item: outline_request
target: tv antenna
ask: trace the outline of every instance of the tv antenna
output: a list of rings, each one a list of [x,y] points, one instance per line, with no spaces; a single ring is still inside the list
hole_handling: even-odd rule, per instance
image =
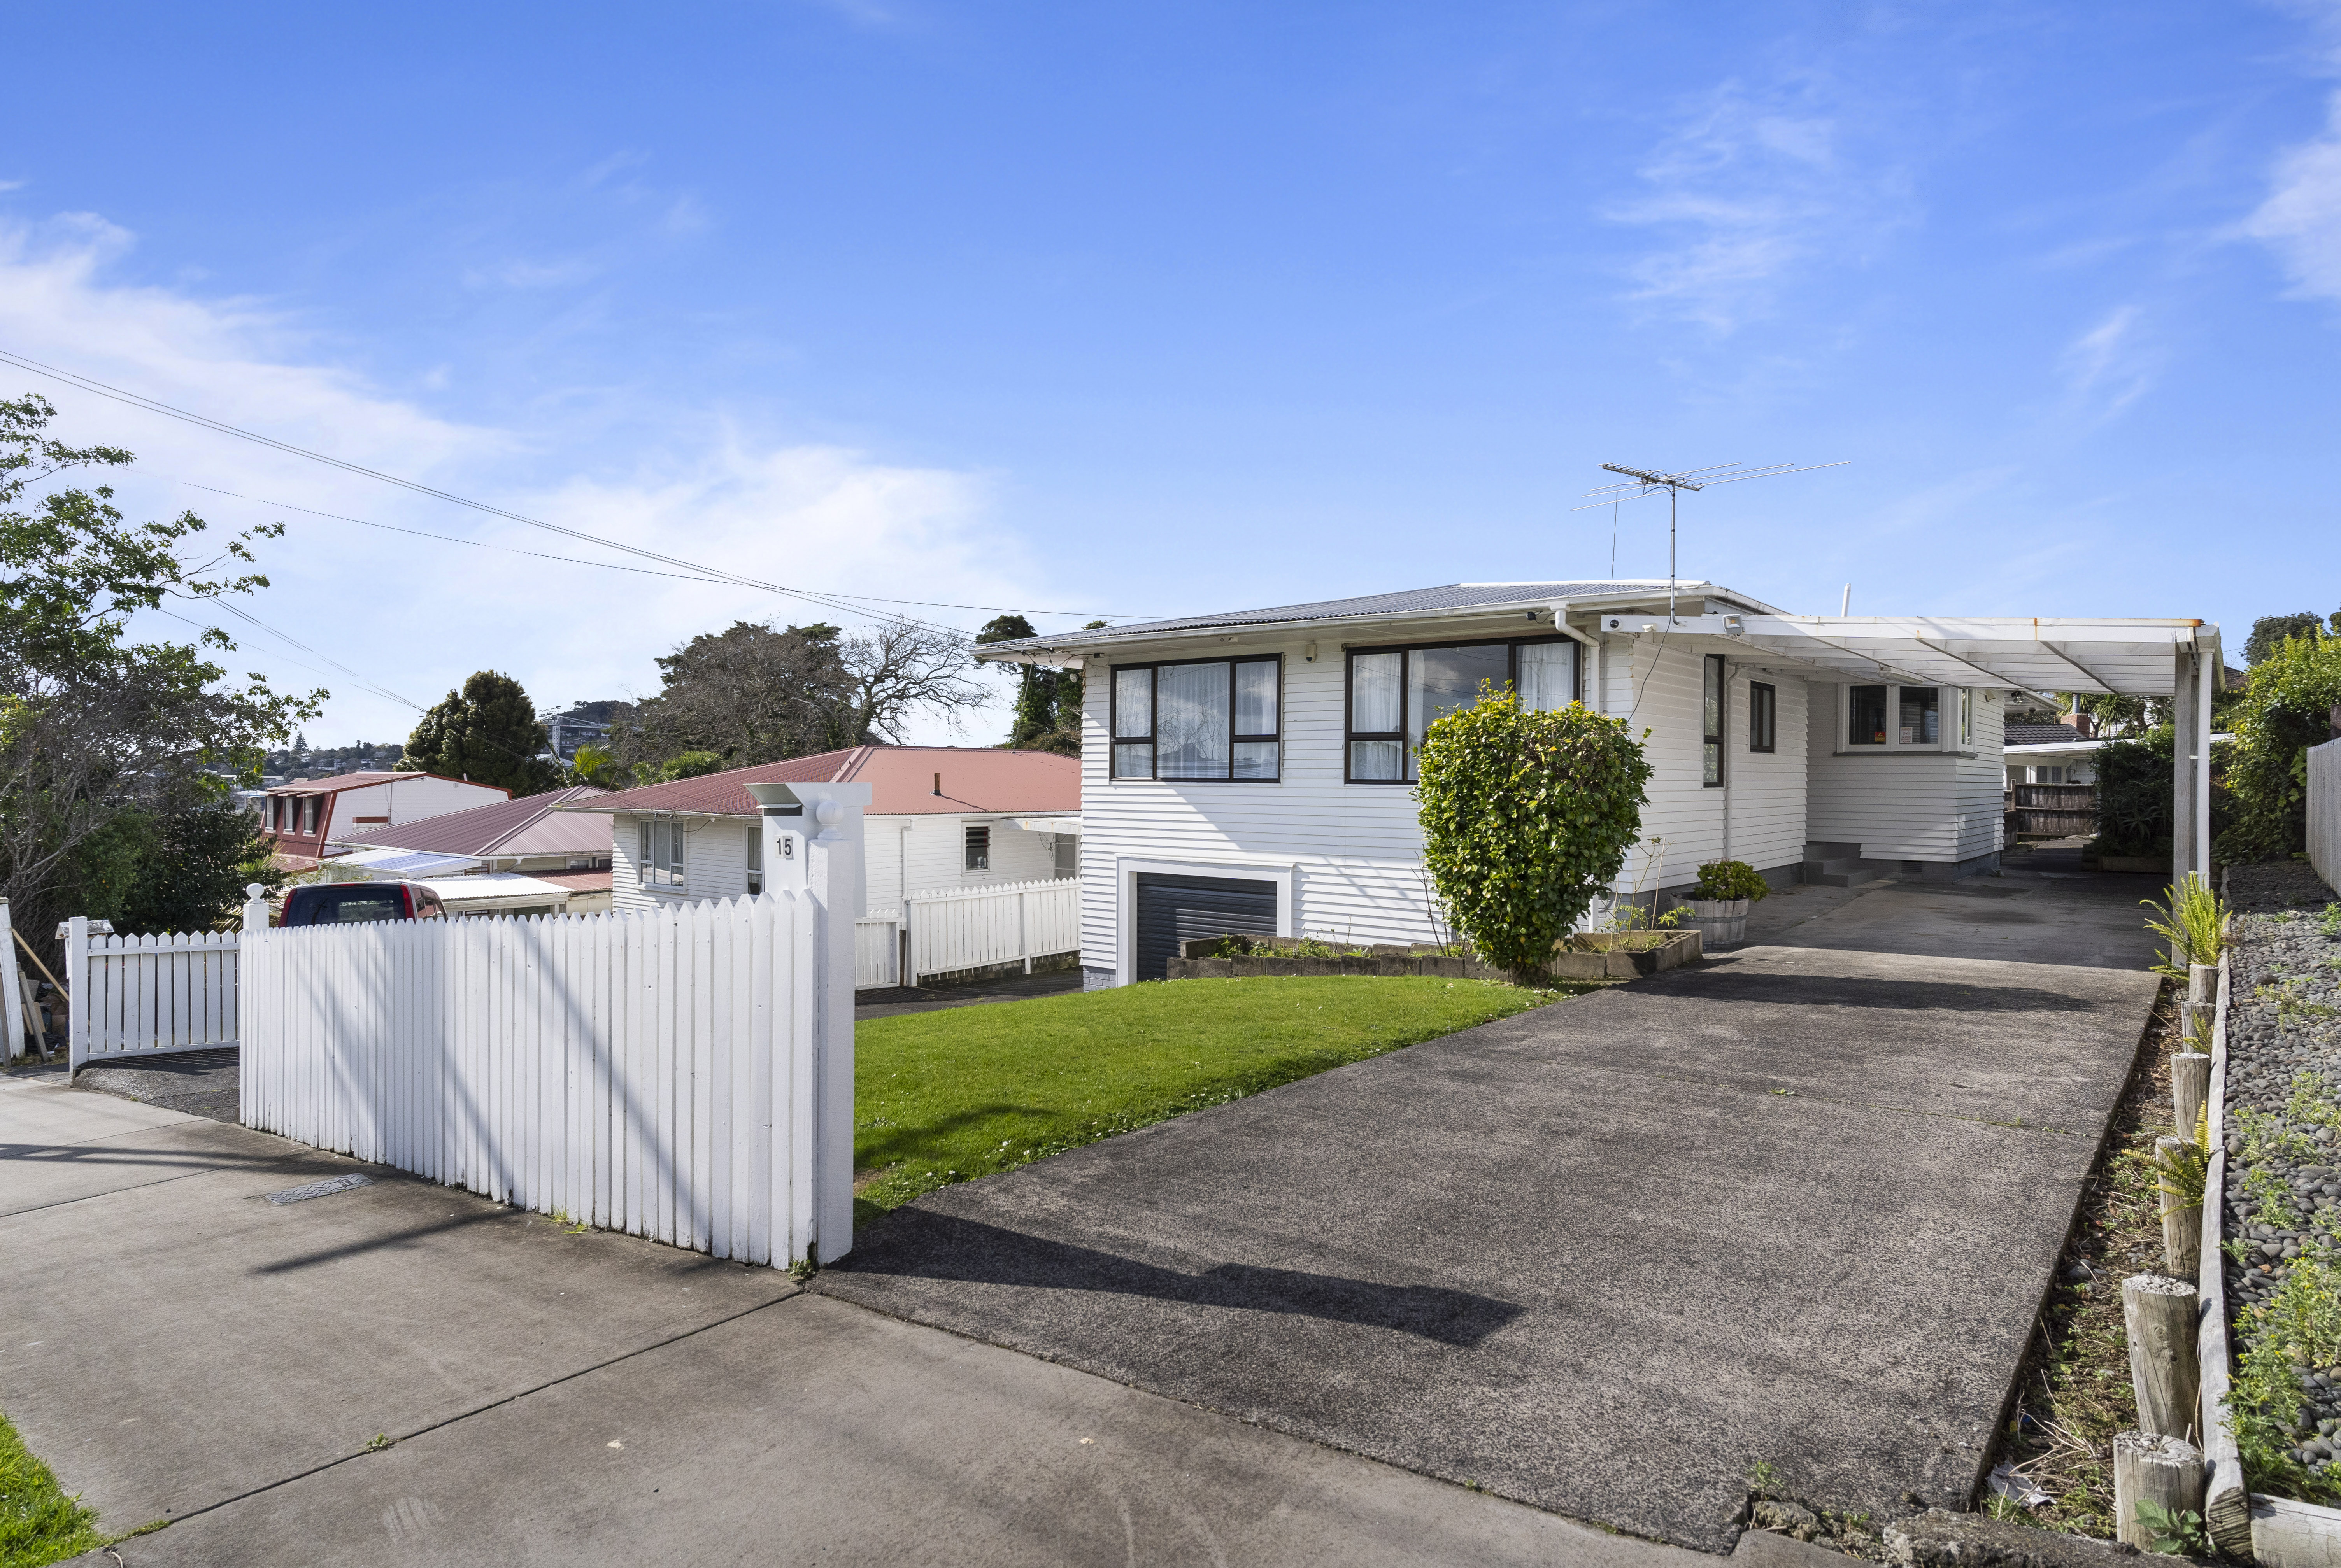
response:
[[[1686,490],[1696,491],[1714,485],[1848,464],[1851,459],[1814,464],[1780,463],[1751,469],[1740,461],[1679,472],[1639,469],[1615,463],[1601,463],[1602,469],[1627,476],[1626,481],[1586,492],[1589,500],[1570,511],[1589,510],[1605,504],[1613,506],[1613,576],[1615,507],[1630,493],[1646,496],[1662,489],[1669,495],[1669,620],[1670,628],[1676,620],[1677,545],[1677,517],[1679,492]]]

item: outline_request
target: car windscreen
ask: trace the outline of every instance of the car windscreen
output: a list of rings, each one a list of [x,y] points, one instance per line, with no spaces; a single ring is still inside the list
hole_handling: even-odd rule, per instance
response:
[[[403,919],[407,914],[400,888],[394,885],[336,884],[299,889],[294,894],[292,917],[288,924],[304,925]]]

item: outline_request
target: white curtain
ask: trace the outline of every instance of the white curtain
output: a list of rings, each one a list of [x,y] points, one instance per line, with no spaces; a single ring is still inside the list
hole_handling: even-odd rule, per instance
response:
[[[1579,645],[1571,641],[1523,644],[1518,648],[1519,693],[1521,707],[1531,711],[1549,711],[1566,707],[1575,698],[1575,679]]]
[[[1230,731],[1230,668],[1223,663],[1163,666],[1157,670],[1156,776],[1161,779],[1224,779],[1228,778]]]

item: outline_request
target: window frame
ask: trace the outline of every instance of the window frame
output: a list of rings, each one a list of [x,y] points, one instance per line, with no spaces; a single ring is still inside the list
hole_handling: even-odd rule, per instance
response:
[[[1778,689],[1775,683],[1750,680],[1748,711],[1748,751],[1752,754],[1775,754],[1777,750],[1777,727]]]
[[[763,836],[761,819],[750,822],[745,852],[745,884],[747,892],[752,896],[761,895],[763,889],[764,875]]]
[[[1707,654],[1702,657],[1702,788],[1725,788],[1730,673],[1727,655]],[[1708,693],[1713,690],[1714,721],[1712,729],[1706,728]]]
[[[650,816],[640,819],[637,848],[636,885],[646,891],[665,894],[682,894],[687,885],[687,860],[685,833],[681,819]],[[663,849],[672,848],[675,858],[671,867],[663,858]]]
[[[1108,671],[1107,767],[1108,782],[1156,781],[1180,785],[1270,785],[1281,783],[1284,755],[1282,727],[1286,710],[1286,657],[1280,653],[1254,653],[1193,659],[1173,659],[1110,665]],[[1162,779],[1160,775],[1159,736],[1161,700],[1157,673],[1161,669],[1210,664],[1227,666],[1229,731],[1226,777]],[[1274,665],[1276,728],[1273,733],[1238,732],[1234,727],[1236,696],[1234,667],[1240,664],[1270,664]],[[1121,735],[1119,722],[1121,674],[1143,670],[1149,675],[1149,729],[1143,737]],[[1276,746],[1276,771],[1267,779],[1234,777],[1234,749],[1244,743],[1269,743]],[[1143,774],[1121,772],[1118,747],[1142,744],[1150,749],[1150,769]]]
[[[1343,651],[1343,729],[1341,748],[1344,784],[1411,786],[1419,780],[1406,777],[1411,683],[1410,656],[1415,652],[1458,647],[1482,647],[1500,643],[1507,647],[1507,683],[1513,691],[1519,690],[1519,647],[1566,642],[1573,648],[1570,702],[1583,702],[1586,679],[1584,646],[1578,639],[1556,632],[1530,637],[1486,636],[1423,641],[1345,645]],[[1358,656],[1392,653],[1400,654],[1399,682],[1399,727],[1395,732],[1363,732],[1353,729],[1354,661]],[[1362,779],[1353,776],[1354,741],[1395,740],[1400,745],[1400,777],[1394,779]]]
[[[1860,681],[1838,686],[1837,725],[1833,754],[1842,756],[1887,755],[1960,755],[1972,750],[1972,693],[1982,689],[1960,687],[1939,681],[1895,682]],[[1906,690],[1937,690],[1938,740],[1932,743],[1921,741],[1902,742],[1899,738],[1902,693]],[[1885,692],[1886,739],[1882,743],[1864,742],[1857,744],[1851,740],[1851,693],[1858,688],[1881,688]]]
[[[990,853],[991,845],[991,822],[963,824],[962,845],[963,872],[991,872]]]

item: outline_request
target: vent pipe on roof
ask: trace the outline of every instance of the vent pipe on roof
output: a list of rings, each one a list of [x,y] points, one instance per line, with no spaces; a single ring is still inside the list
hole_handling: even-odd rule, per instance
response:
[[[940,797],[942,793],[940,771],[933,774],[932,792],[934,796]]]

